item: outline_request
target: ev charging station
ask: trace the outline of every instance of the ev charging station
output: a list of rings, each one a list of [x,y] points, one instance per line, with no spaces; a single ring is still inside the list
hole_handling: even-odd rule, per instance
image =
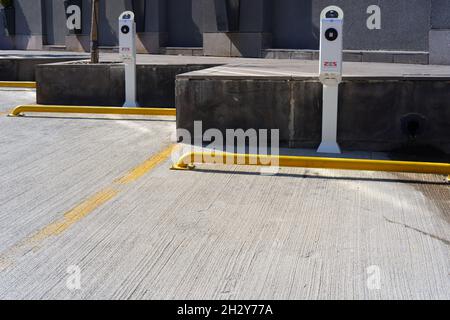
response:
[[[322,130],[322,141],[318,151],[320,153],[329,153],[340,154],[341,150],[337,142],[338,99],[339,85],[342,80],[343,41],[343,33],[344,13],[342,9],[336,6],[329,6],[322,11],[321,16],[321,26],[320,30],[321,34],[320,47],[320,73],[319,78],[323,86],[323,107]]]
[[[125,100],[124,107],[138,107],[136,96],[136,25],[134,12],[126,11],[121,14],[119,18],[119,54],[125,65]]]

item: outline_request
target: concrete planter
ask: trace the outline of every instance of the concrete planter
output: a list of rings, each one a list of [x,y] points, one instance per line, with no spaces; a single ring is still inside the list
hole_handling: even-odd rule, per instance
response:
[[[188,130],[194,139],[196,133],[198,137],[209,129],[219,129],[225,137],[227,129],[279,129],[282,146],[308,148],[317,148],[321,140],[322,118],[322,84],[314,78],[303,77],[283,78],[283,76],[268,78],[261,77],[257,78],[227,75],[215,77],[213,71],[203,77],[200,73],[178,75],[176,88],[177,128]],[[338,140],[344,150],[421,153],[425,150],[430,157],[432,153],[450,155],[450,140],[449,129],[450,109],[447,102],[450,98],[450,77],[443,77],[435,79],[422,78],[418,79],[401,77],[345,79],[340,87],[339,99]],[[194,121],[202,121],[203,132],[194,132]]]
[[[217,23],[217,28],[219,32],[236,32],[240,30],[240,14],[241,0],[215,0],[215,4]]]
[[[80,105],[101,106],[122,106],[125,98],[124,65],[120,63],[109,63],[93,64],[73,62],[41,65],[36,69],[37,93],[37,103],[44,104]],[[217,64],[146,64],[137,66],[137,97],[139,105],[145,107],[153,107],[170,108],[175,107],[175,80],[177,75],[184,73],[216,66]]]
[[[70,16],[71,15],[67,14],[67,10],[70,6],[74,5],[78,6],[81,10],[82,13],[82,0],[65,0],[64,3],[65,10],[66,14],[66,18],[67,20]],[[74,29],[72,30],[68,29],[68,34],[71,35],[78,35],[82,34],[82,28],[78,29]]]
[[[0,81],[36,81],[35,73],[36,67],[41,64],[58,63],[84,59],[86,58],[82,56],[59,56],[51,57],[43,55],[35,55],[37,56],[21,57],[8,57],[8,56],[0,58]]]
[[[6,8],[0,9],[0,14],[2,17],[4,24],[5,34],[8,36],[15,35],[15,8],[13,7],[10,7]]]

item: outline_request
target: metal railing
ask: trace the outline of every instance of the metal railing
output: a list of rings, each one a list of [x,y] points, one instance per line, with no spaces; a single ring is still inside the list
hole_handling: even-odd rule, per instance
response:
[[[172,108],[134,108],[112,107],[100,107],[78,106],[34,105],[21,105],[12,110],[9,116],[13,117],[22,116],[25,112],[40,113],[60,113],[83,114],[103,114],[126,115],[158,116],[176,116],[176,109]]]
[[[175,170],[194,170],[196,163],[209,164],[243,165],[256,166],[271,166],[305,168],[332,169],[345,170],[370,171],[395,172],[401,172],[425,174],[438,174],[447,175],[450,179],[450,163],[411,162],[407,161],[375,160],[336,158],[306,157],[298,156],[276,156],[264,155],[238,154],[219,152],[191,152],[182,156],[171,168]]]
[[[0,81],[0,89],[1,87],[6,88],[26,88],[35,89],[36,87],[36,82],[26,81]]]

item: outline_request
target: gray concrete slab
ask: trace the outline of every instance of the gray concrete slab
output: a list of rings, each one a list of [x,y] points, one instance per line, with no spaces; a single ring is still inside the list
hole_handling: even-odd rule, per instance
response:
[[[196,71],[177,76],[178,78],[201,79],[276,79],[317,79],[319,70],[318,61],[300,60],[290,60],[255,59],[251,60],[230,61],[228,64],[208,69]],[[373,63],[345,62],[343,66],[343,75],[344,79],[405,79],[409,80],[416,79],[450,79],[450,67],[446,66],[379,63]]]
[[[0,118],[0,190],[0,299],[11,299],[280,299],[449,299],[450,239],[450,189],[441,176],[433,176],[304,169],[282,169],[278,176],[262,176],[257,168],[229,166],[200,166],[196,172],[176,172],[168,170],[170,161],[161,156],[153,168],[147,162],[170,144],[175,125],[170,118],[122,118],[52,115],[37,115],[24,118]],[[0,95],[0,110],[7,110],[17,102],[33,102],[33,92],[20,93],[1,90]],[[73,264],[81,269],[81,290],[70,291],[66,285],[69,275],[66,270]],[[117,179],[142,163],[146,169],[140,178],[121,185]],[[366,286],[371,276],[368,271],[380,271],[380,289]],[[116,188],[112,194],[101,193]]]
[[[205,70],[205,74],[217,73],[217,76],[226,75],[226,71],[230,72],[235,71],[251,77],[264,75],[268,77],[273,76],[316,76],[319,62],[299,59],[269,59],[247,58],[211,57],[203,56],[181,56],[165,55],[137,54],[137,60],[138,64],[158,65],[210,65],[212,64],[223,65],[212,70]],[[357,76],[366,77],[419,76],[450,76],[450,66],[411,64],[401,64],[379,63],[365,62],[367,63],[349,62],[344,64],[344,75],[348,77]],[[39,51],[5,50],[0,50],[0,59],[13,57],[22,59],[34,57],[39,58],[57,57],[62,58],[78,58],[82,57],[89,58],[89,54],[73,52]],[[100,58],[101,62],[120,62],[119,54],[115,53],[101,53]],[[394,54],[401,54],[401,52],[390,52]],[[200,71],[194,74],[196,75],[200,74]],[[359,51],[348,51],[351,52],[361,52]]]

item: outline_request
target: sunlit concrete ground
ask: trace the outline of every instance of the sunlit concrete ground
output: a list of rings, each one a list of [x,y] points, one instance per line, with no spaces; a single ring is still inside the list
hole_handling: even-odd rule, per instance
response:
[[[283,168],[277,176],[262,176],[257,168],[230,166],[200,165],[197,171],[170,171],[170,154],[175,126],[173,117],[159,118],[35,114],[20,118],[9,118],[4,114],[17,103],[34,103],[35,93],[31,90],[0,89],[0,299],[7,299],[250,299],[450,299],[450,189],[443,176]],[[74,280],[80,270],[80,290]]]

